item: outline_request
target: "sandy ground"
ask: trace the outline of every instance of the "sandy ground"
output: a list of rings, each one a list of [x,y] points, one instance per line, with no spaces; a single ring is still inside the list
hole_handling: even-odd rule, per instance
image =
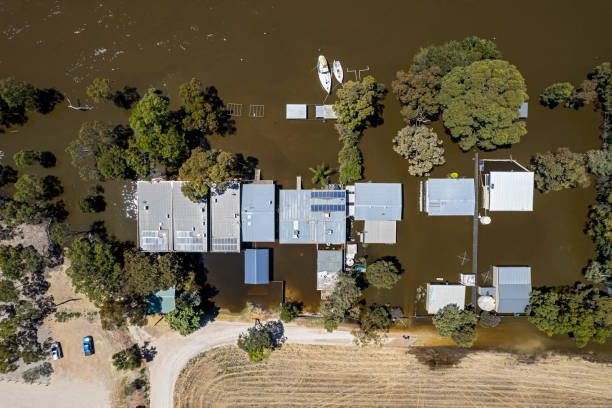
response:
[[[38,252],[44,255],[48,249],[49,245],[46,230],[46,223],[42,223],[37,225],[28,225],[26,224],[15,227],[13,239],[9,240],[0,241],[1,245],[17,246],[19,244],[26,246],[33,245],[38,251]]]
[[[203,358],[187,367],[176,383],[175,407],[346,407],[552,407],[612,407],[612,397],[609,392],[612,366],[586,361],[581,358],[553,355],[533,360],[513,354],[482,351],[467,351],[457,348],[418,348],[370,347],[364,348],[289,344],[272,353],[267,362],[256,365],[249,363],[244,352],[235,347],[219,348],[209,351]]]

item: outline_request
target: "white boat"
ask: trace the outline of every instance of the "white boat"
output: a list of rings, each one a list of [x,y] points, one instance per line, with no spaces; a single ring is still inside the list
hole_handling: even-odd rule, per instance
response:
[[[343,69],[341,64],[340,61],[334,60],[332,66],[334,75],[336,79],[339,83],[343,83]]]
[[[323,88],[328,94],[331,93],[332,79],[331,73],[326,59],[322,54],[318,58],[317,68],[319,79]]]

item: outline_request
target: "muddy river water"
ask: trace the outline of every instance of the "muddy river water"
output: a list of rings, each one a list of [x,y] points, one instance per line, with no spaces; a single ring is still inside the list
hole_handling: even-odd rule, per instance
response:
[[[516,65],[525,77],[531,99],[527,123],[528,134],[513,148],[481,155],[487,159],[510,156],[526,165],[534,153],[564,146],[580,153],[598,146],[599,115],[591,110],[546,109],[537,104],[537,95],[548,84],[559,81],[580,82],[592,67],[612,57],[612,1],[381,1],[377,2],[267,1],[133,2],[100,0],[95,1],[0,1],[0,77],[14,75],[41,88],[55,87],[71,98],[86,103],[85,88],[94,77],[108,77],[117,87],[134,86],[141,92],[152,86],[163,90],[171,99],[173,108],[178,105],[178,86],[195,76],[207,85],[214,85],[225,102],[244,104],[244,115],[236,119],[236,134],[209,137],[210,145],[257,158],[264,178],[272,178],[280,185],[294,189],[296,175],[304,175],[305,187],[310,187],[308,168],[322,162],[335,166],[340,145],[331,122],[284,120],[285,103],[321,103],[326,99],[313,69],[319,53],[343,62],[345,69],[364,69],[389,87],[397,70],[407,68],[419,47],[474,35],[495,40],[505,59]],[[364,156],[365,180],[403,183],[404,207],[395,246],[371,245],[366,249],[370,259],[395,255],[404,269],[403,277],[392,290],[368,289],[367,300],[402,306],[407,314],[412,312],[416,287],[439,277],[456,282],[460,273],[472,270],[470,261],[461,266],[459,255],[471,256],[472,217],[428,217],[418,211],[419,179],[408,175],[407,162],[392,151],[392,138],[403,125],[397,102],[390,93],[385,100],[384,125],[366,131],[360,145]],[[594,244],[582,233],[588,205],[594,201],[594,187],[546,194],[536,192],[533,213],[494,213],[491,225],[480,227],[479,273],[498,263],[531,265],[534,285],[570,284],[581,278],[581,270],[594,253]],[[66,191],[63,197],[71,209],[70,224],[81,229],[100,218],[121,239],[136,239],[136,220],[126,217],[126,199],[133,187],[125,183],[104,183],[109,209],[101,215],[81,215],[74,205],[90,186],[80,180],[64,149],[77,133],[82,121],[95,119],[126,124],[129,112],[108,104],[99,104],[90,112],[77,112],[61,104],[49,115],[32,114],[27,124],[0,135],[0,150],[5,152],[4,163],[11,164],[11,154],[21,149],[52,150],[58,157],[58,166],[50,171],[62,178]],[[238,312],[248,300],[270,307],[280,300],[280,284],[251,288],[243,285],[242,255],[205,255],[209,281],[220,291],[214,300],[219,305]],[[287,282],[287,296],[304,302],[311,311],[318,308],[319,294],[316,290],[316,257],[314,246],[274,245],[273,249],[273,276]],[[447,164],[435,170],[433,177],[444,177],[453,170],[468,178],[473,172],[473,153],[462,153],[437,123],[433,123],[445,146]],[[531,342],[549,341],[536,330],[526,329],[516,341]],[[265,105],[264,118],[250,118],[246,113],[250,104]],[[481,336],[484,344],[510,331],[500,329]]]

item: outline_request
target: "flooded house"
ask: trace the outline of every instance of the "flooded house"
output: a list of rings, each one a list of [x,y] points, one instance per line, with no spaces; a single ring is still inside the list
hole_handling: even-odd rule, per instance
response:
[[[286,190],[279,190],[279,244],[311,244],[344,245],[346,240],[346,190]]]
[[[475,204],[475,187],[473,178],[441,178],[437,179],[431,178],[421,184],[421,210],[426,212],[429,216],[473,216]]]
[[[138,218],[138,246],[140,250],[150,252],[208,252],[208,200],[205,199],[197,203],[191,201],[182,193],[181,188],[185,182],[179,181],[138,181],[137,186]]]
[[[317,250],[317,290],[321,291],[321,297],[326,298],[334,289],[339,276],[343,272],[344,257],[343,250]]]
[[[244,257],[245,276],[244,283],[247,284],[269,284],[269,249],[246,249]]]
[[[364,243],[371,243],[396,244],[396,222],[402,219],[402,185],[399,183],[356,183],[354,187],[354,211],[352,211],[355,220],[364,220],[364,229],[362,238]]]
[[[210,194],[211,229],[210,252],[240,252],[241,246],[240,204],[240,183],[236,182],[228,182],[223,190],[212,188]]]
[[[255,184],[243,184],[241,192],[241,230],[243,242],[275,242],[276,215],[275,196],[275,185],[271,183],[265,184]]]
[[[466,286],[461,284],[437,283],[427,283],[426,304],[426,309],[428,314],[434,314],[446,306],[451,304],[456,305],[459,309],[463,309],[465,304]]]
[[[493,211],[533,211],[534,181],[534,173],[518,163],[517,161],[509,159],[499,160],[494,160],[488,159],[480,161],[480,170],[482,177],[482,184],[483,206],[486,210]]]
[[[493,286],[495,289],[494,297],[495,301],[495,311],[499,313],[524,313],[529,301],[529,295],[532,289],[531,282],[531,268],[528,266],[493,266]]]

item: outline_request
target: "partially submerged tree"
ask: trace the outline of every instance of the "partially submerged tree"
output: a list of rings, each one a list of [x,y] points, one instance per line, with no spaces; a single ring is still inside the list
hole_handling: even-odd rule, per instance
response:
[[[365,275],[368,282],[378,288],[391,289],[399,280],[401,278],[400,271],[394,262],[387,260],[381,259],[367,265]]]
[[[113,99],[113,93],[111,87],[111,83],[109,79],[105,78],[94,78],[92,82],[86,89],[86,93],[93,101],[98,103],[105,102],[109,101]]]
[[[338,123],[344,126],[350,131],[359,131],[363,130],[368,126],[376,126],[382,122],[382,112],[383,106],[381,102],[386,92],[384,85],[378,82],[371,76],[367,76],[360,82],[352,81],[348,81],[336,91],[338,99],[334,106],[334,110],[338,117]]]
[[[303,306],[301,302],[293,302],[289,301],[291,302],[286,302],[281,304],[279,312],[280,317],[281,321],[287,323],[292,321],[299,316],[302,311]]]
[[[199,147],[192,151],[188,160],[183,164],[179,170],[179,177],[189,182],[183,185],[182,190],[185,195],[191,200],[195,202],[201,201],[208,193],[212,185],[216,184],[219,189],[223,189],[225,183],[232,180],[240,175],[237,158],[234,154],[215,149],[211,150],[205,150]]]
[[[417,73],[412,72],[398,71],[396,75],[396,80],[392,82],[392,89],[394,93],[403,107],[401,113],[405,121],[410,122],[417,120],[435,119],[440,111],[439,94],[442,76],[439,66],[434,66],[429,69],[423,70]]]
[[[459,309],[456,305],[452,304],[446,306],[441,309],[433,316],[432,321],[438,331],[439,335],[444,338],[451,338],[455,343],[461,347],[471,347],[476,339],[477,336],[475,328],[478,319],[473,311]]]
[[[397,136],[393,140],[394,145],[393,150],[409,161],[409,166],[408,170],[411,175],[417,176],[421,176],[432,171],[435,166],[439,166],[445,164],[444,151],[441,141],[433,130],[424,126],[406,126],[398,132]]]
[[[466,151],[476,146],[485,150],[492,150],[519,142],[521,137],[527,133],[524,121],[519,121],[519,107],[528,99],[524,79],[516,67],[505,61],[497,60],[476,61],[467,67],[456,67],[443,78],[440,93],[440,102],[443,107],[443,122],[453,138],[457,140],[462,150]]]
[[[188,131],[198,131],[205,135],[209,135],[215,133],[222,134],[229,130],[230,125],[230,116],[227,109],[218,95],[217,90],[213,87],[208,87],[204,92],[201,82],[193,77],[190,82],[181,85],[179,89],[179,94],[183,103],[184,116],[182,122],[184,129]]]
[[[318,164],[313,168],[309,168],[309,171],[314,174],[311,180],[313,184],[319,184],[324,187],[327,183],[327,180],[330,175],[333,174],[333,170],[329,168],[324,164]]]
[[[87,195],[79,199],[78,204],[79,209],[83,213],[94,213],[103,212],[106,208],[106,201],[104,200],[104,196],[100,195]]]
[[[568,148],[560,148],[554,153],[549,151],[544,153],[539,153],[534,156],[531,161],[534,172],[534,178],[536,187],[542,192],[553,191],[559,191],[566,188],[573,188],[578,186],[587,187],[590,183],[589,177],[585,163],[585,158],[583,154],[571,152]]]
[[[58,178],[50,175],[42,178],[34,175],[24,174],[15,183],[15,191],[13,198],[15,201],[34,204],[41,201],[50,200],[62,194],[63,192],[63,186]]]
[[[558,105],[566,102],[571,95],[574,90],[574,86],[570,83],[566,82],[560,83],[555,83],[549,86],[543,90],[539,97],[539,103],[552,109]]]

